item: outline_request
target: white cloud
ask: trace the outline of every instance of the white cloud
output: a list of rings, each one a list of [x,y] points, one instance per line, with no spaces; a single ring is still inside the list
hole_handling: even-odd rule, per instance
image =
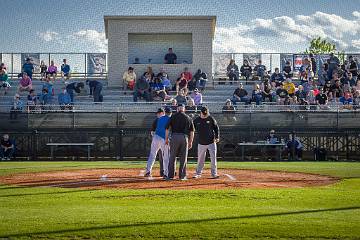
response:
[[[49,30],[45,32],[37,32],[37,35],[43,40],[47,42],[53,41],[54,40],[58,38],[59,33],[52,31]]]
[[[333,14],[324,13],[319,11],[309,15],[297,15],[293,17],[283,16],[266,19],[262,19],[258,18],[251,21],[245,25],[239,25],[238,27],[222,28],[217,29],[215,40],[215,51],[222,52],[236,49],[253,52],[252,49],[256,52],[269,52],[274,47],[276,52],[283,51],[284,48],[293,49],[298,49],[295,51],[304,51],[311,39],[318,37],[322,37],[335,44],[339,50],[350,51],[356,51],[355,47],[359,47],[360,40],[353,40],[354,36],[360,35],[360,12],[354,11],[352,14],[355,19],[346,18]]]
[[[82,42],[90,44],[96,48],[95,52],[106,52],[107,50],[107,41],[104,32],[99,32],[95,30],[87,29],[89,30],[83,30],[73,33],[72,36],[77,40],[84,41]]]
[[[356,40],[352,40],[352,46],[355,48],[360,49],[360,39]]]

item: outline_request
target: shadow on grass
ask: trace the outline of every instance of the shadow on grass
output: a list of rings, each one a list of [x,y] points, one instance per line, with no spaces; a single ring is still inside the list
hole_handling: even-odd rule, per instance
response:
[[[197,219],[184,220],[174,221],[161,221],[145,223],[122,224],[118,225],[104,226],[100,226],[81,228],[65,229],[61,230],[47,231],[41,231],[24,233],[10,234],[0,234],[0,238],[25,237],[40,235],[55,234],[62,234],[79,232],[86,231],[106,230],[117,229],[132,227],[142,227],[162,225],[181,224],[193,224],[210,222],[215,221],[223,221],[245,219],[249,219],[270,217],[292,215],[305,214],[310,213],[327,212],[342,211],[355,210],[359,210],[360,206],[354,206],[350,207],[336,208],[323,209],[307,210],[287,212],[271,213],[267,214],[247,215],[243,216],[221,217],[217,218]]]

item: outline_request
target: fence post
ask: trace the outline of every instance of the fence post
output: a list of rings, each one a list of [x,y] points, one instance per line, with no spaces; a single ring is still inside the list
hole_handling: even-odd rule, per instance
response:
[[[84,60],[85,64],[84,69],[84,74],[85,72],[84,79],[88,78],[87,77],[87,53],[84,54],[85,59]]]
[[[37,160],[37,154],[38,138],[38,131],[36,130],[34,130],[33,133],[32,149],[32,160],[35,161]]]
[[[119,144],[118,148],[119,150],[118,154],[118,158],[121,162],[122,161],[124,156],[123,155],[123,140],[124,130],[121,129],[119,132]]]
[[[349,151],[349,136],[347,132],[346,134],[346,160],[349,161],[349,154],[350,156]]]
[[[75,111],[72,111],[72,116],[73,114],[72,119],[72,128],[75,129],[75,124],[76,126],[75,121]]]

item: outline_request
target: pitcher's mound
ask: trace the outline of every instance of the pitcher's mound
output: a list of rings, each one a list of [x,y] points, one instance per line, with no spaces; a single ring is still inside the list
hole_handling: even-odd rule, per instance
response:
[[[45,186],[53,187],[74,188],[101,189],[107,188],[130,189],[213,189],[236,188],[272,188],[301,187],[326,185],[334,183],[340,179],[332,177],[312,174],[272,171],[247,170],[233,169],[219,169],[220,178],[216,179],[212,179],[208,169],[200,178],[194,180],[188,172],[188,181],[181,181],[176,178],[170,181],[165,181],[160,177],[158,169],[154,169],[153,177],[145,177],[141,176],[144,172],[139,169],[87,169],[85,170],[75,170],[46,172],[17,174],[0,177],[0,182],[6,184],[12,184],[22,186],[34,187]]]

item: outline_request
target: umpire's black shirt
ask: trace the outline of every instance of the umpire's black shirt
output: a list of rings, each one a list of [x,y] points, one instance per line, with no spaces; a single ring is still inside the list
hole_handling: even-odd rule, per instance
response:
[[[208,145],[214,143],[214,139],[220,138],[219,137],[219,128],[216,121],[211,115],[206,118],[197,117],[194,121],[194,124],[197,131],[199,135],[199,144],[204,145]]]
[[[189,135],[190,131],[194,131],[194,125],[192,119],[184,113],[182,112],[178,112],[174,114],[173,114],[170,119],[166,126],[166,129],[169,129],[171,126],[171,132],[173,133],[177,133]]]

